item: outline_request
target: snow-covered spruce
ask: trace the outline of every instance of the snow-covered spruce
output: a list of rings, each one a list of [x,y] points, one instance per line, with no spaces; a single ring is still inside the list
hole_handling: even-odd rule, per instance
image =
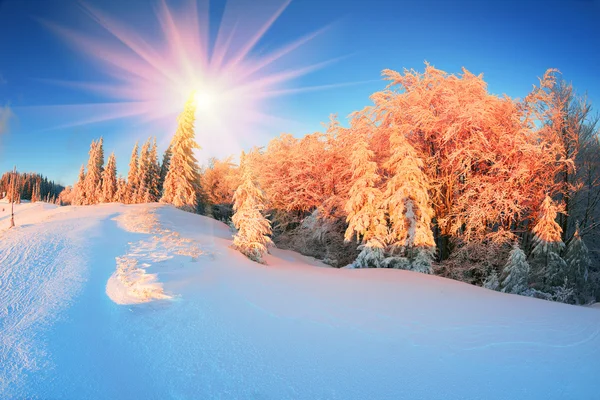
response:
[[[116,159],[114,153],[111,153],[108,159],[106,167],[102,175],[102,190],[100,202],[104,203],[108,203],[118,201],[117,194],[118,190],[117,181],[117,176]]]
[[[509,257],[500,277],[502,292],[506,293],[521,294],[527,290],[529,281],[530,267],[527,261],[526,256],[516,240],[509,255]]]
[[[579,290],[583,290],[585,284],[588,280],[589,274],[589,270],[591,263],[587,247],[580,235],[579,228],[579,223],[577,222],[573,238],[569,241],[564,257],[568,267],[568,271],[567,276],[570,282],[577,286]]]
[[[375,245],[378,253],[382,253],[388,230],[384,211],[381,205],[382,193],[376,186],[380,178],[377,172],[377,164],[372,160],[374,153],[368,147],[367,138],[362,138],[355,145],[352,155],[352,174],[353,184],[349,193],[349,198],[345,205],[348,226],[344,237],[346,241],[350,241],[355,235],[358,242],[364,243],[360,258],[372,258],[368,254]]]
[[[532,231],[534,233],[533,244],[533,248],[529,258],[529,263],[531,267],[531,274],[533,282],[538,289],[548,291],[553,287],[562,285],[567,272],[567,265],[560,255],[565,246],[561,239],[562,228],[556,223],[557,209],[548,195],[546,196],[540,208],[538,220]]]
[[[199,168],[195,157],[193,153],[194,149],[199,149],[200,147],[195,140],[194,126],[196,105],[193,94],[185,104],[184,110],[180,115],[178,119],[178,127],[170,145],[172,153],[167,174],[165,178],[162,197],[160,201],[164,203],[170,203],[177,207],[190,211],[196,211],[199,199],[200,188],[199,184],[200,180]]]
[[[246,157],[242,154],[240,165],[243,171],[242,183],[235,192],[233,197],[234,203],[233,207],[235,212],[232,218],[232,222],[237,230],[235,234],[232,246],[252,260],[258,262],[263,262],[263,256],[268,251],[267,247],[271,242],[270,236],[272,232],[270,222],[262,213],[265,208],[266,199],[264,193],[258,186],[254,179],[252,171],[252,165],[248,158],[252,156],[252,153]]]

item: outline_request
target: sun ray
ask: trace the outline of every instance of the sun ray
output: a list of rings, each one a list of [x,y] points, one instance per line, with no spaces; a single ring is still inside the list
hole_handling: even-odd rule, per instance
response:
[[[139,123],[152,124],[152,130],[164,129],[164,136],[172,135],[176,119],[190,93],[195,89],[201,94],[197,120],[198,132],[202,137],[201,142],[210,138],[228,138],[227,146],[236,138],[246,141],[254,135],[283,130],[286,123],[298,126],[298,122],[265,113],[267,102],[276,97],[307,91],[325,90],[359,83],[346,83],[294,88],[290,84],[302,76],[317,71],[343,59],[339,57],[319,62],[313,57],[298,57],[300,49],[309,51],[308,45],[331,29],[331,24],[271,49],[267,46],[265,55],[259,55],[255,48],[266,36],[269,30],[290,4],[290,0],[271,0],[266,7],[255,7],[249,2],[245,5],[231,0],[227,1],[212,47],[209,35],[209,0],[185,0],[176,8],[167,0],[158,0],[153,10],[156,18],[153,32],[159,35],[159,40],[144,35],[144,29],[150,29],[149,24],[142,28],[115,18],[83,1],[79,1],[83,14],[110,36],[96,36],[90,32],[77,30],[48,21],[40,21],[48,28],[90,59],[103,75],[92,81],[67,82],[59,80],[45,80],[46,83],[80,89],[95,93],[114,102],[88,105],[84,108],[68,105],[57,106],[66,115],[82,114],[60,127],[81,125],[123,118],[134,118]],[[302,64],[285,64],[289,57],[303,58]]]
[[[229,71],[239,66],[240,62],[245,59],[248,54],[265,34],[268,30],[290,4],[292,0],[286,0],[266,22],[250,39],[246,44],[236,55],[225,67],[226,70]]]

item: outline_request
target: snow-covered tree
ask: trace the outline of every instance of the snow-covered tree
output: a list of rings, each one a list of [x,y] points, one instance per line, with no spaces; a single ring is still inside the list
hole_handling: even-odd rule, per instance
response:
[[[386,189],[383,195],[383,205],[388,215],[390,226],[389,243],[393,249],[404,251],[411,261],[419,260],[416,264],[411,262],[411,268],[427,273],[432,273],[431,265],[435,246],[431,224],[433,211],[428,193],[429,187],[428,180],[422,169],[424,163],[418,156],[415,150],[399,132],[393,132],[390,138],[391,146],[391,155],[385,166],[392,175],[386,185]]]
[[[150,162],[149,158],[150,152],[150,139],[148,139],[142,146],[139,157],[137,167],[137,176],[136,180],[138,185],[137,190],[135,193],[134,200],[135,203],[144,203],[147,195],[148,189],[147,183],[150,171]]]
[[[361,252],[356,261],[358,267],[382,267],[383,265],[376,262],[383,262],[383,254],[388,232],[385,212],[381,206],[382,193],[376,186],[380,178],[377,173],[377,165],[372,159],[374,154],[368,147],[367,138],[361,138],[356,144],[352,156],[352,176],[353,184],[350,190],[350,196],[345,205],[348,226],[345,233],[345,240],[350,241],[355,235],[358,242],[363,242]]]
[[[528,284],[530,271],[530,267],[527,261],[526,256],[522,249],[520,247],[517,241],[514,242],[513,248],[509,254],[508,260],[501,274],[501,282],[502,292],[518,294],[521,294],[528,289]]]
[[[78,176],[78,180],[74,188],[73,205],[82,205],[86,203],[86,199],[87,195],[86,196],[85,179],[85,169],[84,165],[81,165],[80,171]]]
[[[191,211],[195,211],[198,204],[200,189],[199,183],[200,179],[199,168],[195,157],[193,151],[200,148],[195,139],[194,126],[196,106],[194,96],[191,96],[186,103],[184,110],[180,115],[178,119],[178,128],[171,142],[172,156],[169,164],[169,168],[165,178],[161,202],[173,204],[177,207]]]
[[[500,289],[500,284],[497,272],[494,269],[487,277],[483,284],[483,287],[492,290],[496,291]]]
[[[107,203],[117,201],[117,192],[118,188],[117,183],[117,178],[116,159],[114,153],[111,153],[108,159],[107,165],[103,172],[102,177],[102,190],[101,203]]]
[[[117,191],[115,197],[115,201],[125,204],[127,203],[128,197],[128,188],[127,181],[121,176],[120,175],[117,181]]]
[[[270,221],[261,213],[265,209],[266,199],[263,192],[258,186],[253,176],[252,167],[248,160],[242,157],[241,167],[243,171],[241,184],[234,193],[234,213],[232,221],[237,231],[234,237],[233,243],[233,247],[255,262],[262,262],[263,255],[268,252],[267,246],[271,243],[270,235],[272,235]]]
[[[567,265],[560,255],[565,246],[561,238],[562,230],[556,221],[557,209],[548,195],[542,203],[539,213],[538,220],[532,231],[534,233],[533,246],[529,261],[534,279],[536,284],[546,289],[563,284],[567,271]]]
[[[568,267],[568,271],[567,275],[569,282],[577,286],[579,290],[584,290],[584,284],[588,281],[589,271],[591,264],[591,260],[589,256],[588,249],[580,235],[579,230],[579,224],[577,221],[574,235],[568,244],[564,257]]]
[[[156,139],[154,139],[150,146],[148,156],[148,162],[149,166],[148,169],[146,185],[147,189],[144,201],[148,203],[149,202],[157,202],[160,197],[160,167],[158,161],[158,155],[157,148]]]
[[[96,204],[99,202],[101,195],[101,182],[103,158],[102,139],[99,142],[93,141],[90,147],[87,170],[87,174],[85,176],[84,184],[86,196],[83,205],[92,204]]]
[[[172,157],[172,149],[170,144],[165,151],[163,155],[163,159],[161,164],[160,165],[159,189],[160,196],[162,196],[162,193],[165,179],[169,169],[171,157]]]
[[[354,268],[385,268],[390,266],[386,265],[386,256],[384,246],[380,241],[371,239],[371,240],[359,246],[360,253],[352,264]]]
[[[33,188],[31,199],[32,204],[41,200],[40,188],[40,184],[38,180],[34,185]]]
[[[132,151],[129,166],[127,181],[127,190],[125,196],[125,203],[130,204],[135,202],[135,197],[136,197],[139,184],[138,183],[138,154],[139,146],[138,142],[136,142]]]

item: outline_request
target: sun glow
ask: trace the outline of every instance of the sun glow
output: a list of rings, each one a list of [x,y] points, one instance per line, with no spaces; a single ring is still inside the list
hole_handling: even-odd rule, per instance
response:
[[[337,59],[307,65],[315,46],[300,54],[301,48],[323,33],[325,28],[274,49],[263,48],[258,53],[255,48],[273,24],[289,5],[290,0],[266,0],[258,7],[251,1],[228,0],[214,41],[209,38],[208,0],[184,0],[183,5],[176,9],[163,0],[155,7],[156,21],[150,20],[137,28],[131,21],[120,21],[86,3],[81,3],[83,11],[105,31],[103,35],[68,28],[49,22],[43,23],[88,57],[100,74],[97,82],[51,82],[90,90],[112,100],[101,104],[90,105],[86,118],[70,122],[66,127],[123,118],[132,118],[142,123],[151,123],[150,134],[157,135],[162,144],[169,143],[176,126],[176,118],[190,94],[190,88],[196,88],[195,100],[199,117],[196,121],[196,136],[203,149],[203,159],[212,156],[222,157],[239,151],[245,143],[254,142],[271,127],[271,135],[289,127],[289,122],[282,126],[286,120],[266,112],[268,101],[276,97],[300,91],[326,89],[360,82],[298,88],[289,88],[290,81],[328,65]],[[79,110],[88,105],[72,105]],[[273,133],[275,123],[280,124]],[[163,38],[157,39],[156,32]],[[63,108],[70,106],[53,106]]]
[[[198,111],[202,113],[212,111],[218,112],[217,105],[217,96],[213,92],[206,90],[196,90],[193,94],[194,102]]]

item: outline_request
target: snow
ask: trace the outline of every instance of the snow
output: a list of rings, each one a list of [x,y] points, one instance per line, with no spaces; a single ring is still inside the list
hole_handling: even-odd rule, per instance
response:
[[[108,204],[78,207],[58,207],[39,203],[16,205],[15,228],[7,231],[10,209],[0,203],[0,398],[155,399],[463,399],[596,399],[600,389],[600,311],[496,292],[437,277],[401,270],[329,268],[289,251],[274,249],[263,265],[251,262],[231,248],[231,232],[225,224],[162,205],[132,205]],[[163,296],[142,296],[145,285],[159,289]],[[115,278],[120,268],[127,272],[121,280]],[[139,285],[135,291],[122,282]]]

